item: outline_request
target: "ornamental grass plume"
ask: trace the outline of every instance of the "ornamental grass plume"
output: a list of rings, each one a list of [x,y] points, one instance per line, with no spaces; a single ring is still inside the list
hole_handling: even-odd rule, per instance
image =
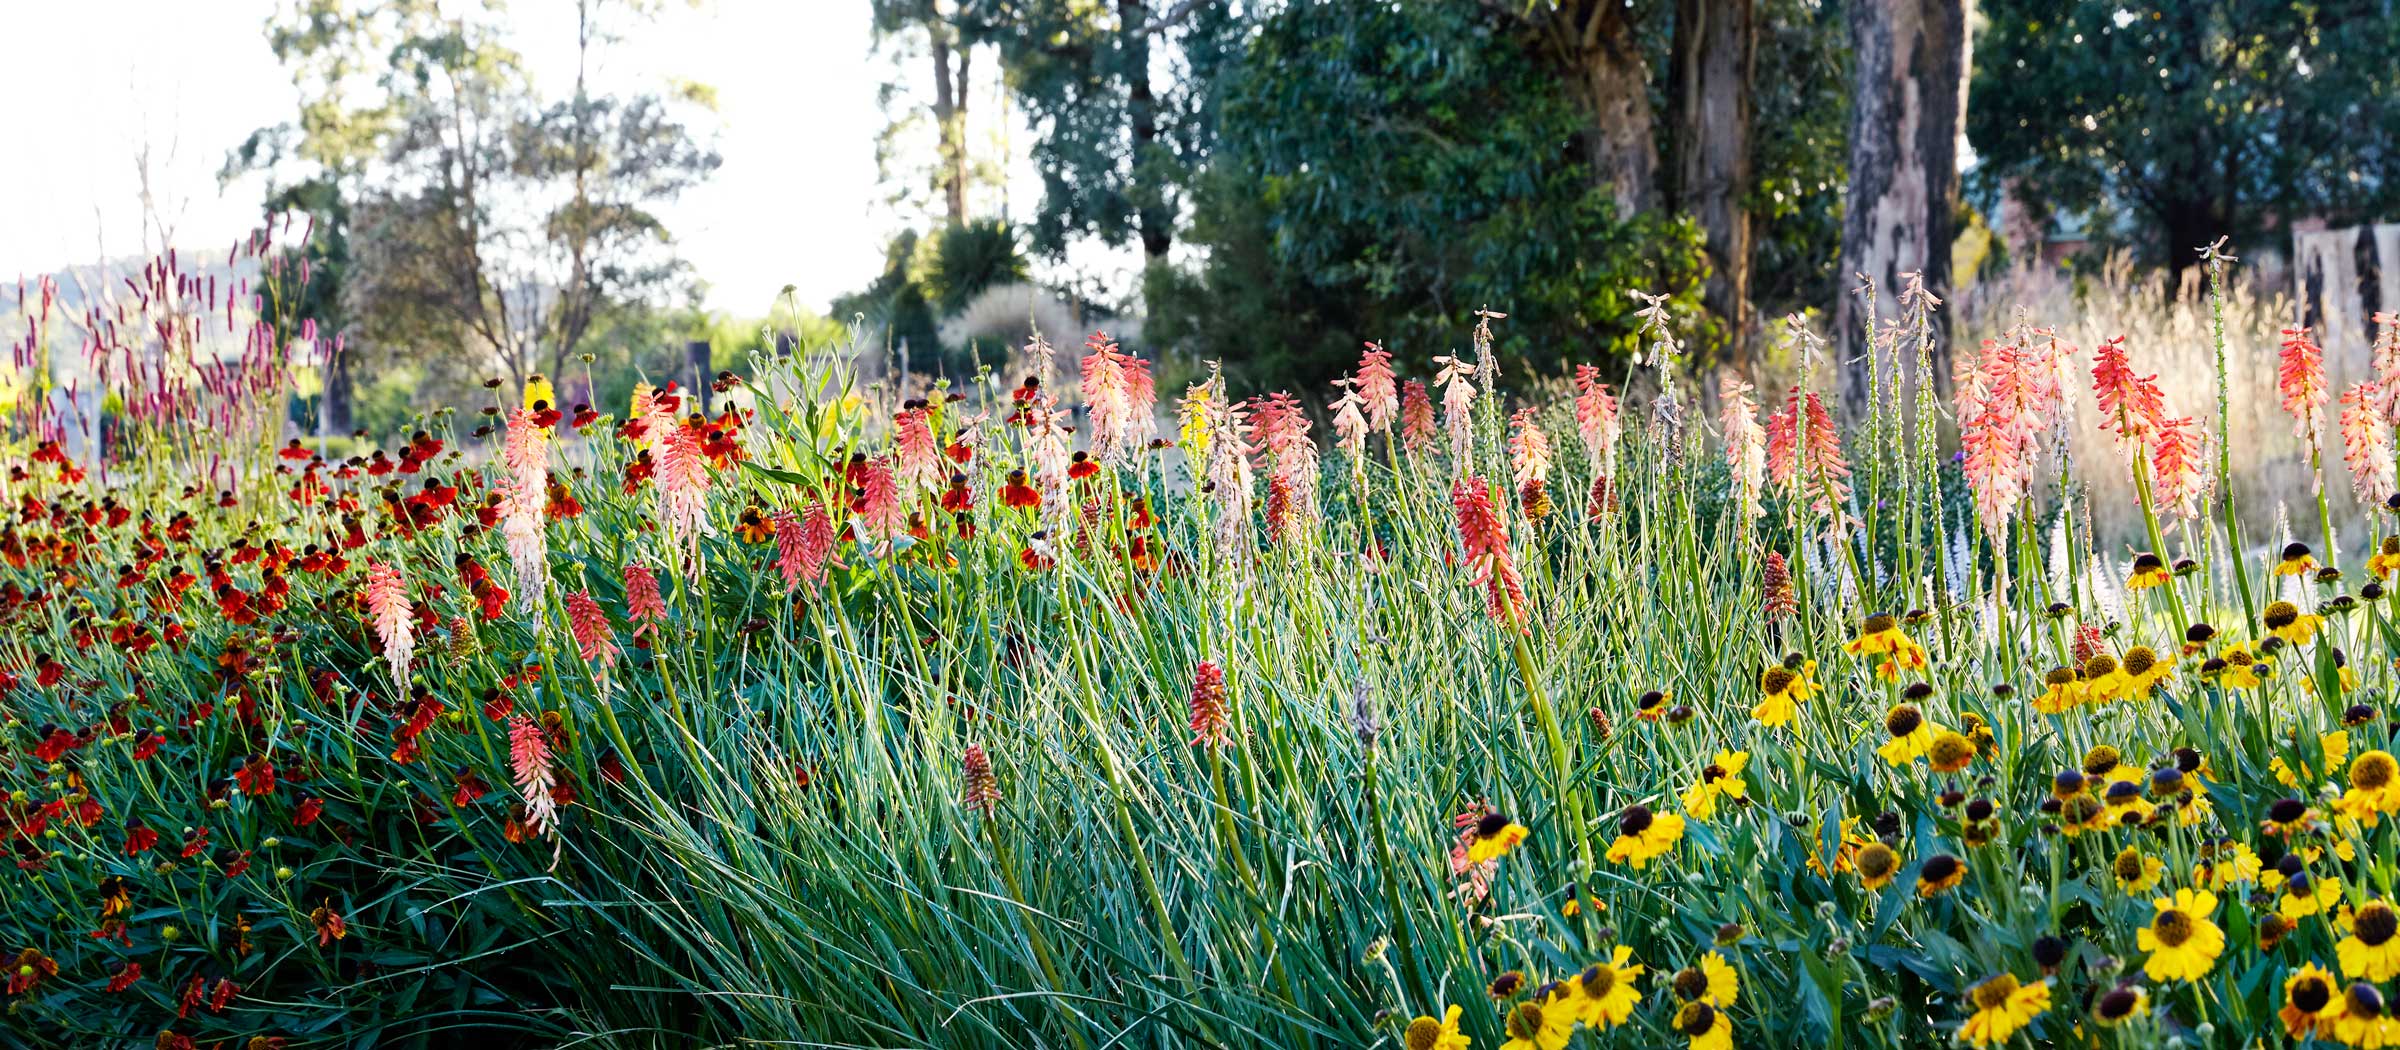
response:
[[[1353,377],[1354,389],[1362,403],[1362,409],[1371,432],[1389,433],[1397,422],[1401,412],[1401,399],[1391,363],[1392,355],[1377,342],[1366,342],[1359,365]]]
[[[2293,416],[2296,436],[2302,439],[2313,456],[2321,447],[2321,416],[2330,395],[2323,367],[2323,351],[2309,337],[2308,327],[2283,329],[2277,368],[2277,386],[2284,410]]]
[[[1538,424],[1534,407],[1528,406],[1511,415],[1508,446],[1513,479],[1520,505],[1529,520],[1538,520],[1548,514],[1550,508],[1547,487],[1552,461],[1551,441]]]
[[[2340,424],[2344,445],[2344,459],[2350,473],[2353,491],[2364,505],[2378,505],[2394,494],[2394,455],[2392,426],[2378,406],[2379,390],[2373,383],[2353,383],[2341,396]]]
[[[1250,428],[1268,480],[1270,496],[1267,516],[1270,539],[1279,544],[1291,542],[1319,517],[1317,498],[1319,469],[1317,447],[1309,436],[1311,425],[1305,410],[1294,396],[1283,391],[1250,400]]]
[[[1431,445],[1438,433],[1434,418],[1434,411],[1428,388],[1422,380],[1405,380],[1402,397],[1400,431],[1403,447],[1412,452],[1417,452]]]
[[[930,407],[922,402],[912,402],[894,417],[893,475],[904,499],[941,492],[950,474],[941,446],[932,429]]]
[[[527,815],[525,823],[537,836],[555,833],[557,814],[554,792],[557,783],[552,766],[552,752],[544,731],[536,721],[519,712],[509,717],[510,758],[512,781],[522,796]]]
[[[657,633],[667,625],[667,611],[657,578],[649,568],[638,563],[628,563],[623,567],[622,574],[629,625],[636,643],[648,644],[656,641]]]
[[[1488,483],[1479,474],[1459,480],[1453,487],[1453,503],[1465,552],[1465,560],[1474,572],[1473,584],[1486,590],[1488,616],[1520,633],[1527,633],[1526,599],[1522,581],[1509,550],[1506,527],[1492,501]]]
[[[1443,426],[1449,439],[1453,469],[1463,477],[1471,468],[1473,445],[1472,412],[1478,393],[1473,381],[1476,370],[1476,364],[1455,357],[1438,356],[1433,359],[1439,367],[1434,383],[1443,389]]]
[[[1720,417],[1726,456],[1741,522],[1756,521],[1765,515],[1762,500],[1766,468],[1766,433],[1756,420],[1757,406],[1751,397],[1753,386],[1735,376],[1725,374],[1720,381]]]
[[[1351,377],[1342,377],[1333,381],[1333,385],[1342,392],[1329,407],[1332,417],[1331,426],[1335,434],[1335,447],[1350,455],[1355,469],[1362,469],[1366,440],[1372,429],[1364,413],[1364,399],[1356,387],[1356,381]]]
[[[1210,438],[1207,468],[1207,494],[1216,506],[1213,535],[1220,555],[1227,557],[1245,556],[1253,547],[1249,532],[1254,498],[1254,477],[1251,466],[1251,426],[1242,404],[1220,403],[1214,410],[1214,432]]]
[[[1214,661],[1203,661],[1196,667],[1189,702],[1189,727],[1195,734],[1191,741],[1192,746],[1214,751],[1227,746],[1231,741],[1228,713],[1225,701],[1225,685],[1223,670]]]
[[[549,579],[546,529],[548,429],[535,423],[532,410],[520,408],[510,416],[507,425],[502,458],[507,485],[502,494],[502,532],[516,580],[519,608],[528,616],[539,616],[545,601]]]
[[[2149,455],[2149,445],[2158,427],[2165,419],[2163,396],[2154,375],[2139,375],[2131,367],[2122,335],[2104,341],[2095,349],[2092,373],[2094,393],[2102,417],[2100,427],[2114,435],[2120,450],[2130,460]]]
[[[1087,353],[1081,360],[1081,392],[1087,407],[1091,452],[1104,462],[1119,463],[1145,446],[1155,403],[1155,386],[1146,361],[1121,349],[1118,343],[1102,332],[1095,332],[1087,339]]]
[[[962,759],[963,772],[962,776],[963,788],[961,802],[965,808],[989,818],[1000,800],[1000,792],[996,775],[986,752],[980,745],[968,745]]]
[[[1808,497],[1813,512],[1820,516],[1832,515],[1849,500],[1851,468],[1842,453],[1839,433],[1817,393],[1793,391],[1783,408],[1770,416],[1766,430],[1766,466],[1769,479],[1791,498]]]
[[[659,522],[667,546],[678,553],[686,576],[698,576],[701,564],[701,542],[716,533],[707,520],[707,497],[712,485],[709,464],[696,435],[674,418],[672,411],[659,402],[645,424],[655,440]]]
[[[591,667],[603,693],[607,691],[608,673],[620,651],[605,613],[587,589],[569,593],[566,597],[566,614],[571,634],[581,658]]]
[[[862,543],[888,544],[909,534],[908,514],[889,458],[876,457],[866,461],[857,473],[858,483],[853,510]]]
[[[2155,503],[2161,514],[2171,513],[2184,519],[2197,521],[2207,512],[2204,505],[2213,486],[2214,475],[2208,462],[2209,436],[2195,417],[2183,416],[2161,421],[2153,441],[2151,453]]]
[[[396,689],[404,695],[409,689],[410,666],[415,646],[412,614],[403,579],[397,568],[385,562],[369,562],[365,600],[372,626],[380,642]]]

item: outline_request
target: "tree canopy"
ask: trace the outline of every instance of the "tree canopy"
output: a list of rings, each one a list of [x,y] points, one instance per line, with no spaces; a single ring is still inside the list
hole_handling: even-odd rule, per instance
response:
[[[2196,248],[2228,235],[2240,246],[2257,246],[2297,217],[2323,217],[2339,225],[2394,216],[2400,185],[2388,176],[2400,145],[2400,17],[2382,0],[2215,0],[2211,2],[2069,3],[2052,0],[1984,0],[1985,27],[1977,41],[1968,133],[1982,160],[1973,175],[1978,191],[1994,200],[2004,192],[2045,221],[2063,212],[2080,219],[2100,243],[2132,245],[2149,261],[2179,268],[2190,265]]]

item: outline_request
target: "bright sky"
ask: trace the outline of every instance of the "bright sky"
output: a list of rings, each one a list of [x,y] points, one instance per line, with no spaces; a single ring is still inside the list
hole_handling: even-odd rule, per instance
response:
[[[220,252],[256,222],[260,185],[246,180],[220,190],[215,176],[227,153],[254,129],[286,121],[296,109],[295,89],[266,46],[263,27],[274,0],[80,0],[10,5],[8,36],[19,44],[0,65],[0,98],[11,100],[9,158],[0,175],[0,280],[146,251],[136,156],[147,144],[160,207],[185,250]],[[812,308],[864,284],[880,267],[882,246],[901,221],[880,204],[872,142],[883,120],[874,93],[889,71],[870,51],[868,4],[862,0],[706,0],[698,9],[671,3],[655,23],[629,27],[597,76],[603,81],[663,91],[670,77],[701,81],[718,89],[722,168],[665,212],[685,257],[710,284],[709,306],[741,315],[762,315],[786,283]],[[526,54],[538,88],[555,97],[572,78],[574,15],[572,0],[516,0],[508,6],[517,49]]]

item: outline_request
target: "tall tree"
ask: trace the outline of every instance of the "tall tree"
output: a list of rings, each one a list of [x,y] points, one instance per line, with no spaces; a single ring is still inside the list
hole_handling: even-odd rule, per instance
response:
[[[1361,339],[1378,339],[1418,359],[1454,346],[1480,306],[1506,312],[1497,347],[1512,367],[1557,368],[1566,360],[1631,349],[1638,324],[1632,289],[1675,293],[1679,318],[1698,318],[1696,287],[1703,265],[1694,228],[1658,209],[1622,212],[1610,180],[1595,176],[1580,136],[1592,123],[1570,86],[1577,73],[1547,59],[1554,38],[1524,18],[1521,5],[1391,4],[1381,0],[1293,0],[1262,20],[1225,76],[1217,145],[1196,194],[1193,240],[1206,248],[1205,265],[1167,285],[1153,300],[1151,335],[1244,363],[1243,374],[1268,382],[1317,382],[1355,363]]]
[[[1672,206],[1690,215],[1702,229],[1711,270],[1703,292],[1703,305],[1725,325],[1724,363],[1739,369],[1748,363],[1753,316],[1750,295],[1753,241],[1749,196],[1752,188],[1753,83],[1758,43],[1758,16],[1755,0],[1677,0],[1668,92],[1673,108]]]
[[[1619,215],[1628,217],[1656,205],[1659,161],[1651,86],[1651,64],[1639,34],[1641,14],[1624,0],[1482,0],[1489,7],[1522,15],[1538,29],[1544,57],[1562,71],[1562,82],[1588,119],[1575,137],[1590,175],[1608,188]]]
[[[604,14],[618,3],[578,0],[575,90],[562,100],[544,105],[495,19],[456,17],[433,0],[301,0],[270,23],[270,35],[303,91],[298,121],[257,134],[234,158],[235,168],[297,164],[301,182],[271,189],[270,206],[289,200],[337,221],[341,251],[339,314],[348,349],[380,361],[469,353],[517,378],[542,369],[557,373],[597,325],[666,305],[682,270],[654,208],[712,172],[718,160],[672,112],[680,102],[705,101],[705,89],[681,88],[678,97],[597,94],[584,75],[592,52],[612,40]],[[329,379],[348,381],[354,360]]]
[[[1217,74],[1242,45],[1250,4],[1201,0],[966,0],[980,23],[992,27],[1012,91],[1036,133],[1030,156],[1043,181],[1044,197],[1031,225],[1035,250],[1055,257],[1079,237],[1114,246],[1138,242],[1148,260],[1164,260],[1174,243],[1192,182],[1214,142]]]
[[[967,127],[975,47],[986,32],[980,19],[972,12],[973,0],[870,0],[878,46],[898,46],[904,55],[921,42],[932,73],[927,109],[935,130],[936,158],[931,177],[948,225],[957,226],[969,221],[968,196],[971,169]],[[906,109],[887,126],[880,154],[888,178],[899,151],[897,140],[915,123]],[[885,102],[888,108],[901,93],[895,85],[887,85]]]
[[[1967,0],[1853,0],[1848,9],[1854,70],[1849,142],[1849,184],[1842,245],[1843,273],[1862,275],[1877,287],[1877,317],[1866,317],[1863,302],[1851,294],[1838,297],[1835,314],[1846,401],[1853,413],[1866,409],[1868,360],[1863,352],[1881,318],[1896,317],[1903,274],[1921,272],[1926,289],[1947,298],[1958,192],[1957,147],[1965,103],[1967,63]],[[1936,313],[1935,379],[1948,381],[1946,314]]]
[[[2400,204],[2400,180],[2391,176],[2400,138],[2400,15],[2384,0],[2216,0],[2212,2],[2062,2],[2058,0],[1982,0],[1988,19],[1977,44],[1976,105],[1968,124],[1981,161],[1973,175],[1979,191],[2030,208],[2038,219],[2076,213],[2102,244],[2134,246],[2148,261],[2181,271],[2195,262],[2195,248],[2231,235],[2238,249],[2271,240],[2294,218],[2321,217],[2340,225],[2390,216]]]

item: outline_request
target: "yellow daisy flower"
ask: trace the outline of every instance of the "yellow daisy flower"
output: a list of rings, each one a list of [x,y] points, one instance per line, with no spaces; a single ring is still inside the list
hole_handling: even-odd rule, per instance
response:
[[[2137,932],[2137,947],[2148,954],[2143,970],[2154,981],[2195,980],[2208,974],[2225,948],[2224,932],[2211,919],[2219,901],[2212,892],[2178,889],[2173,898],[2158,898],[2153,902],[2156,913],[2151,923]]]
[[[1685,828],[1684,817],[1670,813],[1654,813],[1646,807],[1637,804],[1626,809],[1620,819],[1620,834],[1606,851],[1606,859],[1613,863],[1626,863],[1638,870],[1646,867],[1650,861],[1671,850],[1679,843]]]
[[[2346,977],[2381,982],[2400,974],[2400,928],[2400,916],[2388,902],[2370,900],[2345,916],[2348,933],[2335,947],[2342,972]]]
[[[2134,646],[2125,653],[2122,664],[2125,677],[2121,695],[2128,699],[2145,699],[2172,677],[2175,669],[2173,663],[2160,658],[2156,651],[2146,646]]]
[[[2129,846],[2122,850],[2112,862],[2111,870],[2120,888],[2129,894],[2147,891],[2158,883],[2163,871],[2163,862],[2158,858],[2144,854],[2137,848]]]
[[[1574,1021],[1573,1012],[1554,1002],[1547,1006],[1528,1000],[1519,1003],[1510,1011],[1505,1020],[1505,1031],[1508,1037],[1499,1050],[1564,1050],[1572,1036]]]
[[[1493,813],[1483,817],[1476,826],[1475,840],[1468,846],[1466,860],[1471,864],[1478,864],[1504,856],[1525,840],[1530,834],[1529,829],[1514,823],[1501,814]]]
[[[2343,1013],[2342,992],[2331,973],[2312,963],[2305,963],[2293,970],[2284,983],[2284,1004],[2278,1014],[2288,1037],[2295,1041],[2334,1038],[2335,1023]]]
[[[1690,1050],[1732,1050],[1731,1025],[1722,1010],[1706,1002],[1692,1001],[1682,1005],[1674,1015],[1673,1027],[1676,1032],[1687,1037]]]
[[[1719,801],[1724,798],[1746,799],[1746,783],[1741,776],[1749,757],[1747,752],[1729,752],[1719,751],[1713,762],[1702,770],[1701,777],[1685,793],[1682,798],[1684,809],[1690,817],[1704,822],[1712,818]]]
[[[2363,752],[2350,762],[2349,786],[2335,806],[2341,814],[2371,828],[2383,814],[2400,812],[2400,763],[2387,751],[2376,749]]]
[[[2102,994],[2094,1003],[2091,1010],[2092,1019],[2103,1028],[2114,1028],[2148,1012],[2149,1003],[2146,989],[2137,984],[2128,983],[2119,985]]]
[[[2369,982],[2356,982],[2347,988],[2339,1001],[2340,1012],[2334,1017],[2332,1025],[2334,1038],[2350,1046],[2367,1050],[2400,1044],[2400,1024],[2387,1014],[2382,994]]]
[[[2171,579],[2171,572],[2161,558],[2154,553],[2144,552],[2136,557],[2127,582],[2128,589],[2137,591],[2150,589],[2166,583]]]
[[[2369,558],[2366,570],[2378,580],[2389,580],[2395,571],[2400,569],[2400,537],[2386,537],[2381,541],[2377,553]]]
[[[1960,884],[1965,874],[1964,862],[1954,855],[1943,853],[1928,858],[1919,869],[1917,892],[1920,898],[1932,898],[1946,892]]]
[[[2310,548],[2304,543],[2292,542],[2285,547],[2277,564],[2272,571],[2274,576],[2299,576],[2311,574],[2315,571],[2316,567]]]
[[[1876,749],[1876,753],[1894,767],[1904,766],[1925,755],[1943,728],[1925,718],[1920,708],[1913,704],[1903,703],[1894,706],[1887,713],[1883,723],[1890,739]]]
[[[2061,714],[2084,702],[2086,694],[2079,672],[2071,668],[2056,666],[2045,675],[2045,691],[2030,701],[2036,712],[2044,714]]]
[[[2322,625],[2322,616],[2302,613],[2293,602],[2279,600],[2268,605],[2262,615],[2262,622],[2271,635],[2296,645],[2309,643]]]
[[[1870,842],[1857,851],[1854,862],[1854,867],[1863,889],[1871,891],[1880,890],[1891,882],[1901,866],[1901,859],[1895,851],[1881,842]]]
[[[1719,953],[1712,951],[1704,954],[1699,963],[1676,972],[1670,979],[1671,989],[1681,1002],[1703,1002],[1720,1009],[1730,1008],[1737,1002],[1739,990],[1738,974]]]
[[[2294,922],[2307,917],[2328,912],[2342,897],[2341,879],[2333,876],[2316,876],[2304,871],[2284,878],[2277,904],[2277,913],[2286,919]]]
[[[1472,1040],[1460,1032],[1461,1006],[1450,1004],[1440,1022],[1429,1016],[1420,1016],[1414,1019],[1405,1031],[1404,1046],[1409,1050],[1469,1050]]]
[[[1976,985],[1968,993],[1968,999],[1975,1007],[1975,1012],[1962,1023],[1958,1033],[1959,1038],[1975,1048],[2006,1043],[2011,1036],[2051,1006],[2050,986],[2047,979],[2023,986],[2012,974],[2002,973]]]
[[[1573,1019],[1592,1029],[1603,1029],[1625,1023],[1642,996],[1633,983],[1644,971],[1643,967],[1631,962],[1632,952],[1630,947],[1618,945],[1609,962],[1594,964],[1564,982],[1567,995],[1560,1003],[1573,1014]]]

